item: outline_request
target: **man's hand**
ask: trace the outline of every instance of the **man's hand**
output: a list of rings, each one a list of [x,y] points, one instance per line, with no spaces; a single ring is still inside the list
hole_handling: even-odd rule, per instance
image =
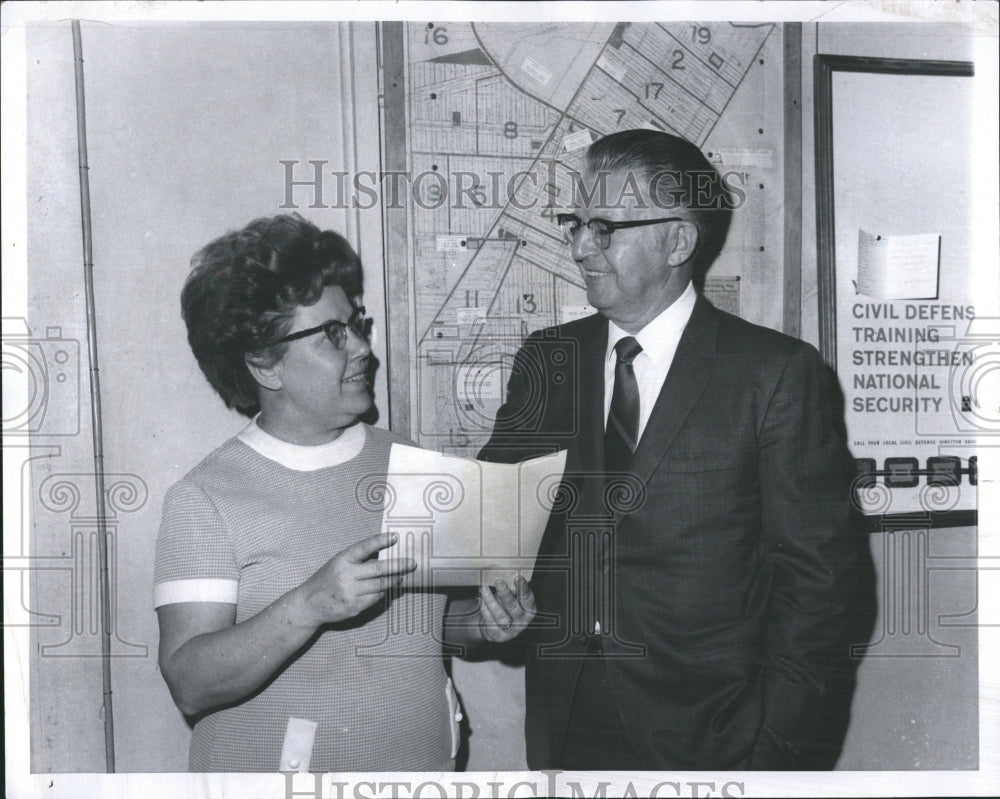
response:
[[[485,641],[499,643],[511,640],[524,630],[536,614],[535,597],[524,577],[520,575],[516,581],[516,593],[505,580],[500,580],[492,586],[480,586],[479,623],[480,634]]]

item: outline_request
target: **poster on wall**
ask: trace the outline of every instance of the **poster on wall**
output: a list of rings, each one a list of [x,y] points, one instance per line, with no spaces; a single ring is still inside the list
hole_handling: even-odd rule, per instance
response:
[[[868,515],[966,513],[952,518],[968,520],[977,507],[978,481],[977,435],[997,428],[997,411],[987,406],[984,381],[997,368],[997,320],[989,316],[997,298],[976,295],[972,218],[975,163],[968,157],[974,121],[972,64],[945,67],[889,60],[832,58],[832,140],[826,156],[832,159],[832,194],[835,213],[824,214],[821,202],[819,225],[831,227],[836,300],[833,309],[835,365],[844,392],[848,440],[857,465],[856,495],[859,508]],[[878,137],[864,135],[872,129],[882,131]]]

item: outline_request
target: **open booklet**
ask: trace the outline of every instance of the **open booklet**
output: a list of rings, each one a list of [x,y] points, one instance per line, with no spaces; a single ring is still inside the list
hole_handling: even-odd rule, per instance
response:
[[[419,568],[404,581],[406,587],[470,586],[502,578],[510,581],[519,573],[530,579],[544,530],[565,469],[566,450],[515,464],[487,463],[402,445],[392,444],[383,507],[382,532],[398,532],[399,542],[382,552],[380,558],[413,557]]]

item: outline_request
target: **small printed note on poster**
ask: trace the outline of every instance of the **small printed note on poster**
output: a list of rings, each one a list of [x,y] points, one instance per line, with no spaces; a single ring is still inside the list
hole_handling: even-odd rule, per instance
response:
[[[906,299],[936,299],[938,295],[940,234],[898,235],[893,236],[877,235],[859,229],[857,279],[855,284],[858,292],[873,298],[889,300]]]
[[[739,303],[740,275],[731,277],[706,277],[703,286],[703,295],[718,309],[734,315],[739,315]]]
[[[507,579],[510,584],[519,573],[530,580],[540,544],[565,468],[566,450],[514,464],[499,464],[483,462],[393,443],[390,453],[381,531],[398,533],[399,541],[381,553],[381,560],[412,556],[418,563],[417,571],[405,578],[404,588],[480,585],[484,580]]]

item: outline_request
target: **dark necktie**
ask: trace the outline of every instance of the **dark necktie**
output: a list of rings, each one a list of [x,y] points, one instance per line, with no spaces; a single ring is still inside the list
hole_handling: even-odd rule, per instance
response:
[[[606,429],[605,442],[605,463],[608,472],[616,472],[627,471],[637,444],[639,421],[639,395],[637,383],[632,363],[634,359],[643,349],[634,337],[629,336],[618,341],[615,346],[617,356],[614,387]]]

